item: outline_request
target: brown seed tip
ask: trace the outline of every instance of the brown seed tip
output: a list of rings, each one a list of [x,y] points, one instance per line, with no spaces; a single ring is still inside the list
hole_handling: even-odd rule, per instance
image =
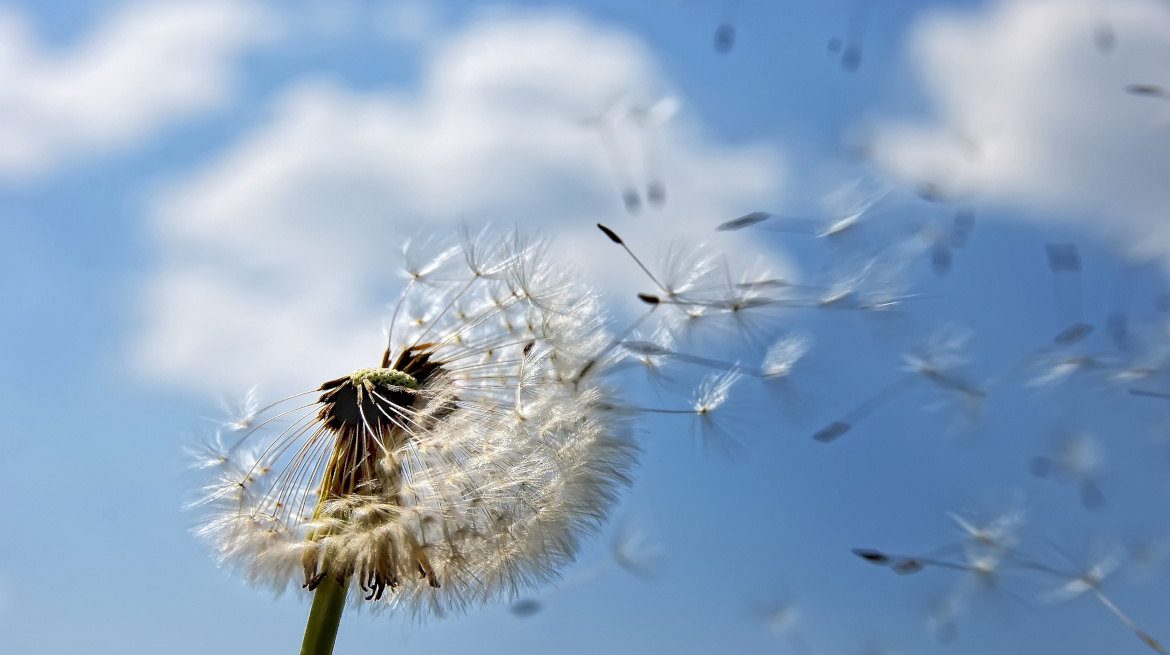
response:
[[[1163,97],[1167,95],[1166,91],[1162,87],[1151,84],[1132,84],[1125,87],[1125,91],[1133,95]]]
[[[624,245],[622,240],[615,232],[603,225],[597,222],[597,227],[612,241],[620,245]]]
[[[652,305],[658,305],[661,301],[659,297],[655,295],[648,294],[642,293],[637,294],[638,299],[647,304]]]
[[[1093,326],[1085,323],[1078,322],[1071,325],[1064,330],[1054,338],[1054,342],[1061,345],[1067,345],[1075,343],[1081,340],[1093,331]]]
[[[867,561],[875,564],[884,566],[890,563],[889,557],[880,551],[869,549],[853,549],[852,553]]]
[[[716,231],[729,231],[738,230],[761,222],[770,218],[770,214],[760,211],[756,211],[723,223],[716,227]]]
[[[1163,655],[1167,655],[1166,649],[1155,639],[1140,629],[1136,629],[1135,632],[1140,639],[1154,650]]]
[[[849,431],[852,426],[848,423],[836,421],[821,430],[814,435],[814,439],[826,443],[831,442]]]

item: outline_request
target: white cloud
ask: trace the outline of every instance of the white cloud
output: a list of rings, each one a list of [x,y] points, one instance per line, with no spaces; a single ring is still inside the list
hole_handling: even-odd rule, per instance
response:
[[[393,298],[401,238],[423,223],[449,232],[461,221],[491,221],[505,229],[517,224],[555,234],[562,254],[611,279],[627,278],[623,287],[631,295],[633,267],[593,226],[598,221],[610,223],[651,260],[673,235],[701,232],[705,238],[720,221],[777,200],[781,164],[769,147],[725,147],[708,141],[685,114],[661,127],[658,137],[667,204],[628,217],[622,208],[615,177],[598,131],[581,120],[617,98],[653,98],[666,87],[647,52],[631,36],[563,16],[523,17],[494,16],[434,46],[417,94],[356,93],[324,79],[299,82],[279,99],[272,119],[189,179],[179,181],[158,198],[151,220],[162,265],[143,302],[144,329],[136,344],[135,358],[149,376],[205,390],[226,382],[303,384],[347,366],[367,365],[380,355],[381,328]],[[640,158],[624,159],[630,178],[645,181]],[[619,129],[617,145],[632,153],[639,141]]]
[[[0,179],[25,179],[46,173],[63,163],[85,154],[113,150],[141,140],[176,120],[223,104],[232,88],[236,60],[242,50],[273,33],[271,16],[254,5],[237,0],[179,0],[163,2],[140,2],[123,7],[79,43],[63,51],[49,50],[37,42],[28,26],[12,10],[0,10]]]
[[[1170,88],[1170,5],[1154,0],[1118,0],[1108,4],[1054,0],[1005,0],[975,13],[935,12],[919,22],[911,36],[911,55],[936,113],[929,119],[886,123],[876,131],[872,150],[881,167],[912,183],[934,183],[957,194],[976,194],[981,201],[1043,212],[1100,226],[1114,236],[1170,252],[1170,102],[1126,94],[1123,88],[1132,83],[1157,83]],[[1094,47],[1094,34],[1102,19],[1110,21],[1118,38],[1114,49],[1103,52]]]

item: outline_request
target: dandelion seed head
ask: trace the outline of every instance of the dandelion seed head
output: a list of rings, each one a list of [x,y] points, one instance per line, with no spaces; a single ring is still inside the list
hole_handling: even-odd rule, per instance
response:
[[[389,343],[378,366],[361,368],[319,385],[315,399],[296,408],[280,402],[259,415],[246,433],[228,444],[221,438],[192,453],[213,475],[195,504],[205,515],[195,533],[209,543],[221,564],[237,569],[249,583],[279,591],[300,586],[311,591],[328,576],[347,588],[350,600],[378,608],[399,608],[417,616],[440,615],[516,593],[552,579],[575,556],[582,538],[596,532],[628,480],[635,458],[624,413],[615,410],[615,390],[599,381],[613,360],[600,351],[610,342],[599,300],[569,273],[549,263],[542,242],[464,232],[461,248],[426,240],[408,247],[406,288],[387,329]],[[582,377],[590,366],[600,375]]]

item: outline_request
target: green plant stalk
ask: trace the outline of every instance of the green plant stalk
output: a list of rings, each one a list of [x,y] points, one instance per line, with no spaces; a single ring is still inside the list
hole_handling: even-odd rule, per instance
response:
[[[300,655],[332,655],[338,629],[345,602],[346,590],[330,576],[326,575],[314,592],[300,653]]]

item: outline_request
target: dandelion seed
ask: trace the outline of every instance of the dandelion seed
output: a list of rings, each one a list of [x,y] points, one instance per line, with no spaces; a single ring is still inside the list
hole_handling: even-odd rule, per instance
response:
[[[1053,276],[1054,294],[1059,319],[1065,327],[1053,340],[1059,345],[1067,345],[1081,340],[1092,331],[1092,326],[1082,323],[1082,285],[1081,274],[1082,270],[1081,259],[1077,247],[1072,244],[1047,244],[1045,247],[1049,269]]]
[[[638,299],[651,307],[648,312],[620,334],[618,341],[622,340],[655,309],[663,305],[675,309],[666,316],[660,315],[664,323],[660,325],[676,334],[693,335],[700,325],[707,325],[723,318],[723,324],[716,327],[725,328],[728,323],[741,332],[751,332],[754,327],[750,313],[759,308],[774,306],[777,301],[760,290],[771,286],[775,279],[762,272],[747,270],[739,281],[734,281],[725,264],[716,254],[705,248],[686,248],[671,246],[655,274],[629,247],[621,237],[608,227],[598,224],[598,228],[614,243],[620,245],[661,293],[637,293]]]
[[[1099,487],[1098,480],[1102,457],[1100,449],[1095,439],[1088,433],[1081,431],[1075,431],[1061,437],[1056,441],[1053,455],[1034,457],[1031,467],[1033,474],[1039,477],[1053,477],[1071,482],[1078,487],[1082,504],[1088,509],[1099,509],[1105,504],[1105,499]]]
[[[738,371],[732,370],[712,374],[701,382],[692,405],[693,411],[699,418],[699,430],[703,443],[715,443],[725,450],[729,450],[733,445],[730,441],[731,434],[718,422],[716,412],[729,398],[731,389],[744,375]]]
[[[620,188],[623,205],[628,213],[637,214],[643,207],[643,195],[635,179],[645,176],[645,199],[651,206],[661,206],[666,201],[666,187],[662,172],[657,139],[657,130],[678,112],[680,104],[677,98],[667,96],[649,105],[637,104],[622,98],[612,101],[605,110],[584,120],[584,124],[597,129],[607,159]],[[629,162],[631,158],[640,158],[642,171],[636,176]]]
[[[927,621],[927,628],[938,642],[946,644],[954,642],[958,635],[958,629],[954,619],[958,611],[952,605],[949,599],[943,598],[932,603],[929,609]]]
[[[727,23],[722,23],[717,26],[714,34],[713,45],[716,52],[720,54],[725,54],[731,51],[734,45],[735,39],[735,30],[734,25]]]
[[[1032,387],[1049,386],[1063,382],[1079,374],[1095,373],[1109,370],[1110,365],[1109,361],[1090,354],[1077,354],[1065,352],[1058,350],[1054,350],[1041,353],[1034,358],[1034,367],[1040,371],[1026,383]]]
[[[1098,8],[1099,14],[1096,18],[1093,30],[1093,42],[1098,51],[1102,54],[1108,54],[1114,49],[1117,39],[1116,31],[1110,19],[1103,3]]]
[[[869,562],[880,565],[888,565],[891,560],[889,557],[880,551],[869,549],[853,549],[852,552],[859,557]]]
[[[761,620],[776,637],[784,640],[792,652],[803,655],[813,652],[801,628],[803,618],[801,608],[785,594],[781,594],[770,602],[752,611],[757,620]]]
[[[1132,388],[1127,391],[1132,395],[1166,399],[1170,399],[1170,392],[1136,388]]]
[[[734,369],[714,373],[703,379],[696,389],[690,408],[685,409],[651,408],[630,408],[638,412],[663,414],[690,415],[698,417],[698,431],[702,444],[715,444],[725,451],[731,451],[733,444],[729,433],[717,415],[719,410],[729,398],[731,388],[743,377],[743,373]]]
[[[642,204],[641,195],[634,181],[634,176],[627,165],[627,157],[619,144],[618,131],[627,119],[629,109],[625,101],[619,99],[613,102],[602,112],[583,121],[585,125],[597,129],[606,158],[621,190],[621,198],[626,211],[631,214],[636,214],[641,210]]]
[[[627,519],[619,522],[610,545],[610,559],[571,575],[556,586],[555,593],[562,593],[569,589],[590,583],[615,566],[628,573],[643,580],[652,581],[658,577],[662,564],[662,548],[651,539],[644,525]],[[537,613],[550,604],[548,594],[541,598],[523,598],[511,604],[508,609],[512,613],[521,618],[526,618]]]
[[[916,253],[920,247],[926,249],[930,254],[931,268],[936,275],[945,275],[949,273],[953,262],[954,250],[964,247],[974,226],[974,212],[968,208],[960,208],[953,214],[949,226],[941,227],[934,223],[927,223],[916,232],[921,246],[911,247]],[[929,199],[939,201],[943,198],[932,195]]]
[[[856,72],[860,66],[863,49],[864,34],[866,30],[867,16],[869,0],[855,0],[851,8],[846,33],[847,35],[843,42],[843,50],[841,47],[841,67],[848,72]]]
[[[1014,545],[1014,537],[1011,533],[1020,519],[1016,514],[1010,513],[993,520],[985,526],[978,526],[957,515],[951,515],[965,533],[964,541],[960,542],[962,558],[958,561],[943,558],[942,554],[952,550],[955,545],[949,545],[922,556],[895,555],[871,549],[854,549],[854,554],[876,565],[885,567],[900,575],[910,575],[928,568],[938,568],[958,571],[963,574],[949,593],[932,604],[928,617],[928,627],[939,641],[951,641],[957,634],[957,619],[977,594],[994,590],[1001,593],[1008,593],[1001,580],[1001,573],[1007,563],[1015,561],[1015,553],[1008,544]]]
[[[672,96],[667,96],[648,106],[636,105],[630,109],[630,115],[640,130],[645,174],[647,178],[646,197],[650,204],[660,206],[666,202],[666,187],[663,176],[656,136],[657,130],[677,114],[681,107],[680,101]]]
[[[1103,605],[1139,638],[1146,645],[1157,652],[1166,655],[1167,651],[1159,642],[1141,628],[1127,615],[1102,591],[1101,587],[1106,578],[1118,568],[1121,562],[1117,556],[1110,552],[1099,553],[1078,573],[1070,575],[1046,566],[1035,566],[1038,570],[1064,579],[1064,584],[1046,593],[1043,598],[1049,601],[1067,601],[1082,595],[1089,593]]]
[[[1125,92],[1133,95],[1159,98],[1170,99],[1170,94],[1163,87],[1152,84],[1132,84],[1125,87]]]
[[[761,373],[735,363],[689,354],[659,345],[653,342],[637,341],[622,341],[623,348],[641,359],[649,370],[661,365],[657,362],[664,360],[672,360],[723,371],[737,371],[747,375],[761,376]],[[660,327],[655,334],[667,332]]]
[[[840,245],[849,241],[851,236],[856,235],[874,207],[890,193],[891,187],[867,178],[859,178],[841,186],[825,196],[822,202],[824,215],[822,219],[797,218],[760,211],[752,212],[718,225],[716,231],[734,231],[757,225],[764,229],[771,231],[806,235]]]
[[[611,558],[623,570],[638,578],[653,581],[660,577],[663,566],[664,552],[662,546],[655,541],[644,523],[632,520],[626,520],[619,523],[611,544]]]
[[[975,226],[975,212],[969,208],[961,208],[956,211],[953,220],[952,229],[950,235],[950,245],[954,248],[961,248],[966,245]]]
[[[760,211],[756,211],[723,223],[716,227],[716,231],[736,231],[759,223],[769,219],[773,216],[768,213]]]
[[[296,585],[315,593],[305,642],[331,646],[344,601],[432,616],[509,596],[553,578],[576,554],[581,538],[597,531],[628,478],[636,452],[628,439],[625,414],[615,411],[614,391],[581,371],[588,365],[603,373],[611,362],[595,354],[610,341],[596,296],[547,261],[542,242],[476,238],[465,238],[462,261],[443,249],[434,262],[410,262],[408,286],[388,331],[391,341],[378,366],[360,369],[319,385],[315,402],[282,410],[257,422],[231,445],[215,444],[201,460],[219,471],[199,502],[208,512],[197,533],[211,545],[221,563],[239,570],[250,583],[279,590]],[[399,310],[423,295],[427,309],[416,317]]]
[[[971,517],[958,514],[948,514],[959,527],[965,540],[960,544],[966,549],[990,550],[994,552],[1006,552],[1015,547],[1019,540],[1017,533],[1025,522],[1025,514],[1022,508],[1014,507],[981,521]]]
[[[224,400],[222,407],[227,417],[222,423],[223,427],[236,431],[245,430],[250,427],[259,410],[259,403],[257,397],[257,389],[252,386],[242,397],[232,401]]]
[[[915,351],[903,355],[906,375],[894,381],[815,434],[814,439],[823,442],[830,442],[844,435],[857,423],[922,380],[926,381],[949,397],[957,398],[968,416],[973,418],[981,407],[987,392],[963,379],[956,370],[965,360],[960,353],[968,337],[968,333],[951,328],[945,328],[932,333],[925,343]]]
[[[521,618],[527,618],[532,616],[539,612],[543,609],[543,605],[539,600],[533,599],[521,599],[511,604],[508,609],[514,615]]]
[[[789,377],[798,363],[810,350],[812,346],[811,340],[807,335],[799,334],[791,334],[778,339],[769,349],[763,359],[759,373],[765,378],[778,379]]]
[[[734,47],[736,38],[736,30],[734,24],[734,17],[740,0],[723,0],[720,20],[714,33],[712,45],[716,53],[723,55],[730,53]]]

